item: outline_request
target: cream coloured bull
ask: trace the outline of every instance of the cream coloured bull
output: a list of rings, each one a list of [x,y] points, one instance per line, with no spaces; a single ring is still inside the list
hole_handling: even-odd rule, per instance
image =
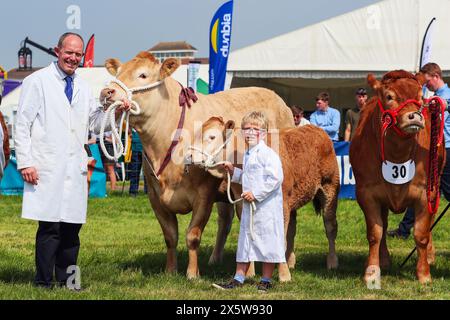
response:
[[[181,85],[170,76],[179,66],[179,60],[170,58],[160,64],[149,52],[140,52],[135,58],[123,64],[116,59],[108,59],[105,64],[107,70],[128,88],[142,87],[162,81],[159,85],[147,90],[133,93],[132,99],[140,105],[141,114],[129,117],[131,124],[139,134],[145,152],[149,161],[144,161],[144,171],[149,186],[148,191],[149,200],[163,231],[167,249],[166,272],[177,272],[177,262],[178,224],[176,214],[186,214],[192,211],[192,218],[187,231],[186,240],[189,256],[187,271],[187,278],[199,277],[198,254],[202,233],[212,210],[213,203],[221,200],[221,194],[218,190],[221,180],[198,168],[193,168],[187,173],[182,160],[189,145],[193,144],[195,121],[201,127],[202,123],[215,114],[239,122],[245,113],[256,109],[264,111],[269,116],[271,128],[295,127],[291,112],[280,97],[270,90],[254,87],[233,89],[207,96],[199,94],[197,102],[186,108],[181,141],[172,151],[173,158],[156,178],[170,146],[182,114],[180,99]],[[218,241],[227,237],[229,222],[234,214],[232,205],[222,203],[218,205],[219,219]],[[112,82],[108,87],[102,90],[100,99],[106,106],[127,97],[124,87]],[[215,250],[209,262],[214,262],[221,259]]]

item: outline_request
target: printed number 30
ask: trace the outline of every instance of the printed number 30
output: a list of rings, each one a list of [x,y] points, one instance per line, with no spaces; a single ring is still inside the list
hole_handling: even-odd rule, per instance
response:
[[[407,173],[406,166],[402,165],[400,166],[396,166],[396,165],[392,167],[393,171],[392,176],[395,180],[396,179],[400,176],[401,178],[405,178]]]

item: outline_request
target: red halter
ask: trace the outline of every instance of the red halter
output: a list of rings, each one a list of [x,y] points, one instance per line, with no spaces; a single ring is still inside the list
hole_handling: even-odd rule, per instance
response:
[[[392,128],[400,136],[406,138],[411,136],[413,134],[407,134],[398,128],[397,123],[397,117],[400,111],[408,104],[415,104],[418,108],[417,112],[425,117],[429,113],[431,121],[431,131],[430,146],[427,177],[427,188],[428,210],[430,214],[435,214],[439,206],[440,194],[438,188],[439,182],[438,159],[437,151],[443,140],[443,132],[445,119],[444,115],[445,111],[445,102],[439,97],[435,96],[425,100],[423,105],[418,101],[414,99],[408,99],[395,109],[384,109],[379,98],[377,102],[382,113],[381,118],[382,127],[381,128],[381,157],[383,162],[385,162],[384,147],[384,139],[387,129]],[[431,193],[436,190],[436,197],[434,207],[432,204]],[[440,122],[439,127],[437,127],[438,121]]]
[[[400,136],[404,138],[410,137],[413,134],[408,134],[399,129],[397,125],[397,117],[399,113],[406,105],[411,103],[417,106],[418,108],[417,112],[422,116],[422,106],[420,102],[414,99],[409,99],[403,102],[401,105],[394,109],[387,109],[387,110],[383,107],[380,99],[378,99],[377,103],[382,113],[381,118],[382,125],[381,130],[381,157],[383,162],[385,162],[384,145],[384,138],[388,129],[393,128],[396,133]]]

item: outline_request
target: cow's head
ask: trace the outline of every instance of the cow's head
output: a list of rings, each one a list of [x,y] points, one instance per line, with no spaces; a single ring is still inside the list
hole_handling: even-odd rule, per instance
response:
[[[109,59],[105,61],[105,66],[109,73],[125,84],[129,89],[139,87],[143,87],[157,82],[169,76],[179,67],[180,63],[178,59],[172,58],[165,59],[162,65],[151,53],[144,51],[142,51],[131,60],[122,64],[118,59]],[[112,83],[101,91],[100,100],[105,106],[109,106],[113,102],[127,98],[126,92],[118,85],[114,83]]]
[[[211,117],[203,124],[201,130],[195,134],[196,143],[187,155],[188,160],[192,165],[196,165],[204,168],[211,174],[216,177],[221,178],[225,177],[226,172],[221,165],[217,165],[217,164],[226,160],[226,147],[228,142],[235,143],[229,139],[233,139],[235,123],[232,119],[225,123],[222,117]]]
[[[367,76],[368,83],[375,91],[382,105],[385,110],[399,110],[397,117],[397,127],[406,134],[416,133],[425,127],[425,121],[423,116],[418,110],[418,106],[412,102],[404,104],[406,101],[412,99],[423,105],[422,96],[422,86],[425,82],[425,77],[421,73],[414,75],[409,72],[402,70],[390,71],[382,77],[381,81],[377,80],[372,73]]]

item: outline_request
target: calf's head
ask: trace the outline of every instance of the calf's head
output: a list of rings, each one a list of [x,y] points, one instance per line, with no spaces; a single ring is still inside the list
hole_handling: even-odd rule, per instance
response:
[[[194,146],[191,146],[190,150],[187,154],[188,163],[202,167],[215,177],[221,178],[225,177],[226,172],[219,163],[221,163],[226,160],[226,148],[228,143],[233,144],[234,143],[233,139],[235,123],[232,119],[225,123],[222,117],[211,117],[204,123],[199,131],[195,133],[195,141]]]

